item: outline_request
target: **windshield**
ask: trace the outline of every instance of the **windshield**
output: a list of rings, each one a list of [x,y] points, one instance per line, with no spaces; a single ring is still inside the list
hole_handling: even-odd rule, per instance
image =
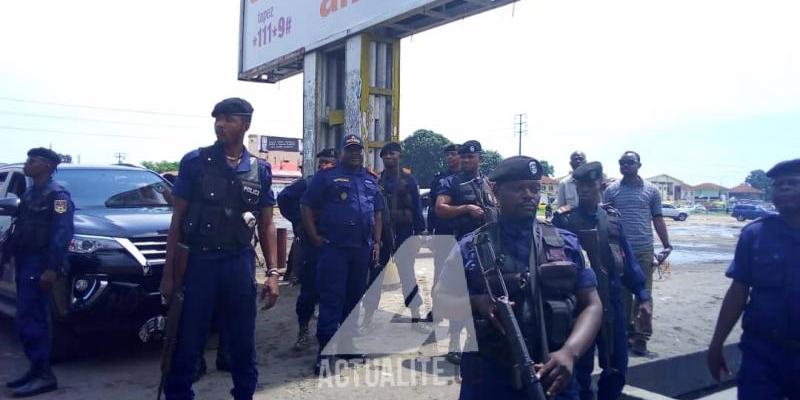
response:
[[[100,169],[65,169],[56,171],[54,180],[69,191],[76,208],[106,207],[115,208],[155,207],[172,206],[171,186],[158,175],[150,171],[142,170]]]

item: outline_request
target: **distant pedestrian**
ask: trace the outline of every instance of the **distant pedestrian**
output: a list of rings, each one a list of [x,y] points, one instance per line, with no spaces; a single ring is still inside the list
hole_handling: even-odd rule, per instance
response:
[[[578,207],[578,195],[576,187],[576,183],[571,172],[571,173],[560,181],[557,188],[556,199],[556,209],[565,206]],[[585,154],[581,151],[575,151],[570,156],[570,165],[573,171],[585,164],[587,159]]]
[[[663,216],[660,193],[657,187],[641,178],[638,174],[642,164],[638,152],[626,151],[619,160],[620,171],[623,176],[622,181],[611,183],[604,193],[604,201],[619,211],[630,244],[645,276],[647,290],[652,296],[652,278],[654,266],[654,255],[653,226],[664,248],[657,256],[659,262],[663,262],[668,257],[672,250]],[[626,290],[624,294],[625,311],[628,318],[630,351],[636,356],[655,356],[647,348],[647,342],[652,335],[652,314],[638,313],[639,306],[634,307],[634,295]]]

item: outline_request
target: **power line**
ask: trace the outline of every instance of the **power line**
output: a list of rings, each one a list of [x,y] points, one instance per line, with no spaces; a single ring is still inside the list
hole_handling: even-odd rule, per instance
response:
[[[49,114],[23,113],[7,111],[0,111],[0,114],[39,118],[56,119],[74,121],[93,122],[138,126],[149,126],[171,128],[181,128],[194,129],[203,128],[206,126],[194,125],[196,126],[182,125],[161,124],[143,123],[127,121],[112,120],[96,119],[64,116]]]
[[[112,134],[89,133],[85,132],[76,132],[55,130],[43,129],[37,129],[7,126],[0,125],[0,129],[17,131],[38,132],[59,134],[83,136],[110,137],[133,139],[162,140],[176,140],[181,138],[174,137],[170,135],[163,135],[159,137],[134,135]]]
[[[515,120],[516,118],[515,127],[515,132],[518,136],[519,141],[518,150],[518,155],[522,155],[522,136],[527,133],[527,114],[523,113],[519,114],[515,114]]]
[[[158,115],[172,116],[190,118],[207,118],[209,117],[206,115],[172,113],[147,110],[143,110],[120,108],[105,107],[85,105],[72,104],[52,102],[48,102],[33,100],[5,97],[0,97],[0,100],[12,102],[36,104],[58,106],[62,107],[90,109],[97,110],[119,112],[123,112],[143,114]]]

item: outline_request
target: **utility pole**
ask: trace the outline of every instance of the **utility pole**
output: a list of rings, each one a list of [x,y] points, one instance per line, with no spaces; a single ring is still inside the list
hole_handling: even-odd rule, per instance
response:
[[[126,153],[118,152],[113,154],[118,159],[117,164],[122,164],[125,159],[127,154]]]
[[[515,130],[515,134],[518,135],[518,155],[522,155],[522,136],[527,133],[527,113],[521,113],[519,114],[515,114],[515,124],[514,122]]]

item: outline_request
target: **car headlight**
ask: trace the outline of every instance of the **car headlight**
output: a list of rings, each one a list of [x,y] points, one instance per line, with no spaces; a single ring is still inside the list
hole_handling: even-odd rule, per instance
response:
[[[74,235],[69,245],[69,252],[80,254],[89,254],[99,250],[104,250],[123,249],[122,245],[118,243],[114,238],[107,237],[84,235]]]

